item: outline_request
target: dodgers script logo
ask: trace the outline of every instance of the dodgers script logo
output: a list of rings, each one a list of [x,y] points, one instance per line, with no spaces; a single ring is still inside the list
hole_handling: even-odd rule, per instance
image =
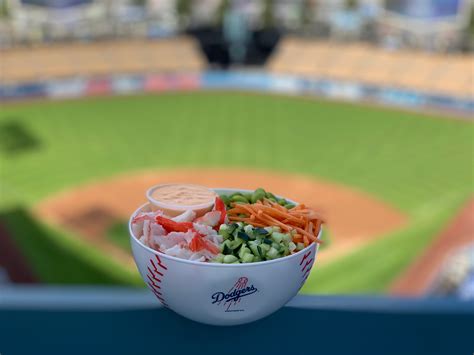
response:
[[[215,292],[212,296],[212,304],[223,305],[225,309],[225,312],[241,312],[245,309],[236,309],[237,304],[239,304],[242,298],[253,294],[259,291],[253,284],[247,287],[248,281],[248,277],[240,277],[231,289],[227,292]]]

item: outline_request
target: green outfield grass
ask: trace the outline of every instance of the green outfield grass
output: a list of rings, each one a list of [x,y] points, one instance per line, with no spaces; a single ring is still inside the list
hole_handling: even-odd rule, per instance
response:
[[[0,212],[0,222],[4,224],[9,234],[13,239],[15,243],[21,250],[38,279],[44,282],[54,284],[96,284],[142,285],[138,275],[80,240],[45,225],[35,220],[29,213],[22,209],[13,209]]]
[[[96,98],[73,101],[29,103],[7,106],[0,111],[0,129],[13,126],[23,146],[15,147],[0,144],[1,169],[0,174],[1,209],[17,204],[28,207],[52,193],[119,173],[189,166],[209,167],[232,166],[301,173],[341,183],[371,193],[407,213],[411,218],[411,226],[367,251],[368,255],[390,249],[407,239],[416,238],[416,250],[420,250],[440,226],[440,215],[449,214],[454,200],[457,204],[473,192],[472,158],[474,131],[472,123],[406,112],[334,102],[323,102],[289,97],[232,93],[201,92],[127,97]],[[412,254],[403,246],[374,288],[370,288],[365,281],[349,287],[340,287],[338,282],[328,283],[321,289],[349,291],[380,290],[411,260]],[[321,269],[321,278],[340,277],[340,267],[359,261],[351,255],[351,259],[336,261]],[[375,258],[372,267],[366,265],[365,270],[376,269],[381,261]]]
[[[301,293],[380,293],[387,289],[394,278],[413,260],[422,252],[426,245],[458,211],[465,199],[455,199],[445,207],[433,212],[432,216],[419,219],[404,230],[382,237],[368,246],[353,251],[348,255],[331,263],[320,266],[316,263],[314,269],[303,288]]]
[[[130,237],[128,229],[128,220],[123,222],[117,222],[112,225],[106,232],[106,238],[111,242],[126,251],[131,253]]]

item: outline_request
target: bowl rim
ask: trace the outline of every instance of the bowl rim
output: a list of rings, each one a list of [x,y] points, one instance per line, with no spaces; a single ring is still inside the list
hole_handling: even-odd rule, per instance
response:
[[[168,258],[174,261],[193,265],[211,267],[225,267],[229,268],[250,267],[254,267],[287,261],[300,255],[304,254],[314,246],[317,254],[320,245],[316,243],[311,243],[305,248],[294,254],[282,257],[277,259],[248,263],[230,264],[195,261],[184,259],[169,255],[159,252],[145,245],[138,240],[133,233],[132,226],[132,221],[136,214],[137,214],[145,207],[151,203],[149,202],[143,204],[132,213],[129,220],[128,225],[130,240],[146,250],[160,257]],[[240,192],[252,192],[255,190],[229,188],[209,188],[215,191],[219,195],[219,191]],[[317,238],[320,239],[322,234],[323,226],[321,225]],[[298,206],[299,203],[290,199],[286,198],[285,199]],[[279,195],[275,196],[279,198],[284,198]]]

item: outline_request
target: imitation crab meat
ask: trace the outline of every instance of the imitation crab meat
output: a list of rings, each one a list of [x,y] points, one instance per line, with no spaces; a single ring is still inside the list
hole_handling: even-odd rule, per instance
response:
[[[214,206],[214,210],[207,213],[200,217],[196,218],[195,212],[191,210],[186,211],[176,217],[170,218],[166,217],[162,211],[146,212],[142,212],[136,215],[132,220],[132,231],[139,239],[143,243],[163,253],[185,259],[205,261],[211,259],[220,252],[218,245],[223,242],[223,237],[216,233],[220,225],[227,222],[226,207],[222,200],[217,197]]]
[[[217,226],[221,218],[221,212],[217,211],[212,211],[207,213],[201,217],[195,219],[194,223],[202,224],[208,226],[214,227]]]

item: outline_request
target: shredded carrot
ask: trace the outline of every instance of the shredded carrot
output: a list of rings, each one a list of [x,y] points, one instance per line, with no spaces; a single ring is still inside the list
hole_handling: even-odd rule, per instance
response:
[[[237,221],[244,222],[248,224],[250,224],[254,226],[263,228],[269,226],[264,224],[263,224],[250,219],[251,218],[246,218],[229,216],[229,220],[232,221]]]
[[[304,245],[307,246],[310,244],[308,237],[305,235],[303,235]]]
[[[293,237],[293,242],[297,243],[302,242],[303,242],[303,236],[299,234],[295,234]]]
[[[295,231],[292,237],[293,242],[298,243],[303,242],[306,246],[314,242],[318,243],[322,242],[317,238],[323,221],[317,213],[312,209],[302,204],[289,209],[279,204],[268,199],[265,199],[254,204],[232,204],[232,208],[227,211],[228,216],[230,221],[239,221],[247,223],[257,227],[275,226],[279,227],[285,232]]]

